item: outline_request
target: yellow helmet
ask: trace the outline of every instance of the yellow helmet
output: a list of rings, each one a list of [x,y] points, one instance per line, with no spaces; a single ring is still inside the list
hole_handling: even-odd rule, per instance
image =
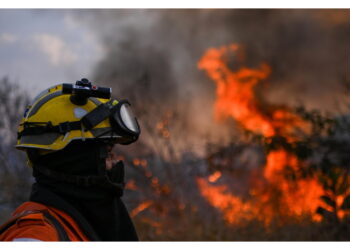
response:
[[[54,151],[61,150],[74,140],[110,140],[112,139],[114,143],[129,144],[137,140],[140,133],[140,129],[137,120],[130,110],[130,105],[128,101],[119,101],[111,99],[111,89],[96,86],[91,84],[86,78],[73,84],[60,84],[47,89],[40,93],[27,108],[19,126],[17,143],[16,148],[23,150],[33,148]]]

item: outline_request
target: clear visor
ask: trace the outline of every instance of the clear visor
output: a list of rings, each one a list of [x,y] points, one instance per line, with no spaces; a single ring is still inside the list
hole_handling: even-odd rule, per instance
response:
[[[127,128],[132,131],[136,133],[139,133],[139,128],[135,117],[128,103],[125,103],[121,105],[120,113],[122,121]]]

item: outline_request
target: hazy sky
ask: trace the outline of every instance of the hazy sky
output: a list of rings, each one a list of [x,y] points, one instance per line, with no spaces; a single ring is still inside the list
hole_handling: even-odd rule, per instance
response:
[[[345,92],[341,87],[341,79],[350,79],[349,68],[350,63],[349,42],[350,12],[346,10],[246,10],[134,10],[79,10],[59,9],[43,10],[23,9],[0,9],[0,77],[8,76],[12,81],[16,81],[33,96],[44,88],[64,82],[73,82],[84,76],[96,80],[98,84],[111,86],[117,91],[117,85],[131,85],[131,90],[139,89],[139,79],[145,72],[150,75],[156,91],[160,92],[160,97],[164,97],[163,86],[173,97],[173,86],[179,86],[180,96],[185,96],[185,90],[189,90],[198,95],[201,91],[213,98],[215,94],[214,85],[195,65],[207,48],[239,43],[246,46],[250,61],[257,62],[266,61],[273,69],[269,83],[272,87],[264,93],[276,103],[293,103],[301,101],[311,103],[313,107],[330,106],[334,100],[338,101],[337,93]]]
[[[64,10],[6,10],[2,9],[0,13],[0,77],[8,76],[12,80],[17,82],[27,90],[32,97],[45,88],[63,82],[71,82],[81,78],[90,76],[94,65],[103,55],[103,50],[94,34],[76,18],[74,18],[72,12]]]

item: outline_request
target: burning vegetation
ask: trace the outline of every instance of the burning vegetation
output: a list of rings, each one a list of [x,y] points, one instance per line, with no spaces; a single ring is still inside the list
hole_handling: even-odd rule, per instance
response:
[[[274,137],[284,137],[289,144],[297,139],[296,130],[305,130],[305,126],[299,117],[286,108],[274,107],[261,107],[254,91],[254,87],[268,77],[271,71],[270,67],[263,63],[256,69],[242,67],[233,72],[229,67],[227,58],[233,57],[244,62],[244,52],[238,45],[234,44],[229,46],[208,50],[198,64],[199,68],[205,70],[210,78],[214,80],[217,86],[217,99],[215,103],[215,113],[218,120],[231,117],[237,121],[242,128],[262,136],[264,140],[270,140]],[[199,185],[202,195],[215,207],[221,210],[229,223],[240,221],[241,217],[247,219],[256,217],[269,223],[277,211],[273,206],[277,203],[281,206],[286,215],[299,216],[306,213],[314,214],[317,208],[321,205],[319,197],[325,193],[322,187],[314,178],[301,179],[297,181],[288,179],[286,169],[296,171],[303,166],[296,156],[281,147],[268,152],[266,156],[266,162],[262,173],[265,184],[261,187],[255,187],[253,182],[250,190],[252,197],[245,201],[241,198],[227,193],[228,189],[223,186],[219,187],[209,186],[202,178],[198,180]],[[273,192],[279,192],[282,196],[278,197]],[[274,191],[272,192],[269,187],[273,187]]]
[[[236,44],[215,49],[209,49],[197,64],[199,68],[206,71],[209,77],[213,80],[217,86],[215,108],[216,119],[234,118],[242,129],[254,133],[267,146],[266,155],[266,160],[259,177],[260,181],[251,181],[249,185],[249,195],[242,197],[235,195],[225,184],[213,185],[213,175],[206,179],[201,177],[197,180],[201,193],[211,204],[222,212],[226,220],[230,223],[238,223],[242,220],[259,219],[267,225],[277,216],[292,217],[311,216],[312,220],[319,222],[331,219],[338,221],[349,215],[349,185],[349,174],[345,165],[341,171],[338,166],[327,165],[328,169],[310,169],[311,164],[305,156],[310,151],[306,144],[316,146],[315,142],[311,144],[311,137],[317,136],[321,138],[334,135],[334,128],[339,122],[326,118],[322,119],[316,111],[312,114],[318,119],[312,119],[308,113],[303,115],[286,107],[278,107],[270,105],[261,106],[254,87],[267,78],[271,72],[271,68],[263,62],[256,70],[242,66],[235,70],[229,68],[229,59],[237,60],[243,65],[245,57],[243,49]],[[304,171],[308,171],[311,173],[302,175]],[[323,140],[322,146],[326,145]],[[319,126],[318,130],[314,126]]]
[[[348,226],[350,211],[350,182],[345,153],[349,145],[346,139],[349,131],[347,118],[335,118],[317,111],[307,111],[302,107],[293,108],[281,105],[269,104],[259,96],[257,85],[264,85],[274,70],[266,63],[262,63],[255,68],[251,68],[245,65],[244,47],[236,44],[208,49],[198,63],[198,68],[205,71],[216,85],[216,99],[214,104],[215,118],[216,122],[225,122],[231,118],[236,123],[235,128],[242,132],[240,141],[227,146],[216,147],[217,153],[208,152],[206,161],[196,159],[191,168],[198,168],[185,178],[183,171],[190,163],[182,158],[170,157],[161,159],[164,165],[162,170],[157,170],[150,164],[141,164],[142,160],[133,160],[134,165],[141,166],[152,190],[143,201],[136,206],[131,214],[142,225],[149,224],[146,230],[155,227],[156,238],[162,238],[165,231],[170,230],[170,235],[179,234],[176,222],[181,222],[181,226],[186,225],[186,218],[194,224],[198,223],[196,216],[201,217],[213,208],[212,215],[216,214],[221,219],[214,219],[215,223],[220,223],[227,231],[218,239],[241,240],[248,239],[303,240],[318,239],[347,239]],[[166,119],[156,122],[156,131],[165,144],[170,143],[169,138],[172,121],[168,114]],[[254,163],[254,167],[245,166],[241,158],[245,153],[250,158],[264,158]],[[244,234],[253,225],[263,231],[250,236]],[[162,176],[159,171],[169,171],[168,176]],[[238,232],[238,236],[228,236],[228,232]],[[128,184],[129,189],[137,191],[133,184]],[[205,227],[209,221],[200,221],[201,226]],[[292,224],[293,230],[301,232],[288,233]],[[181,186],[184,178],[188,181],[187,185]],[[138,191],[145,194],[147,192],[140,187]],[[326,231],[330,228],[333,230],[328,236]],[[277,231],[283,232],[290,236],[280,235]],[[184,240],[193,238],[182,235]],[[339,165],[339,161],[343,161],[343,165]],[[307,234],[302,230],[309,230]],[[201,232],[202,238],[205,233]]]

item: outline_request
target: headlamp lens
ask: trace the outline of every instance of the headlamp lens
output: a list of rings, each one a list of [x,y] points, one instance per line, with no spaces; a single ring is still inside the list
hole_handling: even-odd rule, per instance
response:
[[[139,129],[136,119],[128,103],[123,103],[120,109],[120,114],[122,121],[127,128],[133,132],[138,133],[140,132]]]

